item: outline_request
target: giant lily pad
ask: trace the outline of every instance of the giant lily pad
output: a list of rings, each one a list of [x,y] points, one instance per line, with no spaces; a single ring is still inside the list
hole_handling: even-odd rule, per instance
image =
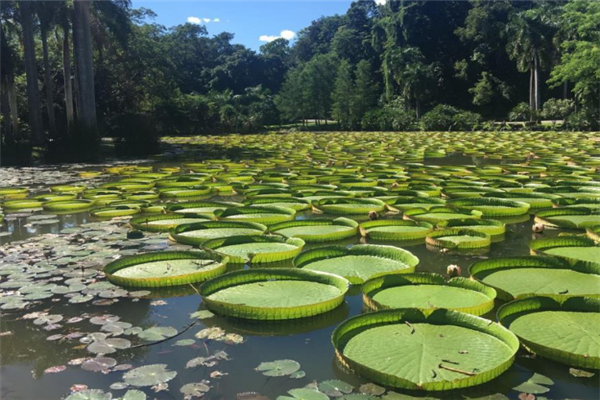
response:
[[[303,239],[306,243],[333,241],[340,240],[352,237],[356,235],[358,227],[358,222],[345,218],[341,217],[332,220],[328,219],[315,219],[290,221],[277,224],[271,226],[269,231],[288,237],[293,237]]]
[[[124,286],[147,287],[174,286],[203,281],[219,275],[225,272],[228,258],[212,251],[202,250],[197,251],[162,252],[149,253],[123,258],[105,265],[104,271],[110,282]]]
[[[435,391],[463,388],[484,383],[500,375],[511,366],[519,346],[518,339],[510,331],[490,321],[467,314],[441,309],[433,311],[422,311],[415,309],[394,309],[375,312],[354,317],[344,322],[333,333],[332,338],[338,362],[358,374],[376,383],[391,387]]]
[[[475,315],[481,315],[485,314],[493,309],[496,295],[495,290],[482,284],[461,277],[453,278],[447,281],[440,275],[431,273],[416,273],[412,274],[405,274],[387,275],[366,281],[362,287],[365,305],[375,310],[391,308],[411,308],[428,309],[443,308],[467,313]]]
[[[566,263],[554,258],[534,256],[536,257],[515,257],[495,258],[476,262],[469,267],[469,272],[472,277],[491,287],[495,288],[498,292],[498,297],[504,300],[511,300],[515,298],[531,295],[587,296],[600,297],[600,268],[595,268],[584,265],[577,269],[573,269]]]
[[[553,208],[536,211],[536,222],[542,223],[547,226],[575,229],[581,229],[590,228],[600,224],[600,209],[593,209],[578,207],[566,207],[562,208]]]
[[[391,246],[369,245],[356,245],[349,248],[338,246],[319,247],[302,253],[294,259],[294,266],[307,270],[325,272],[343,276],[353,284],[361,284],[366,280],[379,275],[394,273],[412,273],[419,262],[418,258],[408,251]]]
[[[566,261],[575,268],[592,268],[596,269],[600,268],[600,247],[592,240],[584,237],[572,236],[564,236],[555,238],[541,239],[530,242],[530,247],[533,253],[538,254],[543,254],[557,257]]]
[[[386,241],[402,241],[409,240],[424,239],[428,233],[432,232],[433,226],[426,222],[419,222],[408,220],[376,220],[361,223],[360,226],[362,235],[375,240]]]
[[[248,319],[271,320],[292,319],[312,316],[329,311],[339,306],[342,302],[348,286],[348,281],[335,275],[290,269],[252,269],[232,272],[205,282],[199,289],[204,303],[208,309],[218,314]]]
[[[261,224],[252,222],[234,221],[206,221],[196,223],[179,225],[170,231],[170,237],[180,243],[191,245],[198,245],[208,240],[236,236],[262,235],[266,231],[267,227]]]
[[[524,346],[531,351],[539,355],[574,367],[600,369],[600,343],[598,339],[598,326],[600,326],[600,300],[587,297],[549,297],[537,296],[518,300],[508,303],[501,307],[498,312],[498,320],[505,326],[518,336]]]
[[[215,239],[210,240],[203,243],[203,247],[210,248],[229,257],[229,263],[241,263],[250,262],[253,264],[260,264],[276,262],[286,260],[293,258],[301,252],[305,244],[304,240],[297,238],[292,238],[286,239],[276,235],[264,236],[253,235],[251,236],[233,236],[225,238]]]
[[[185,214],[178,214],[174,213],[172,214],[166,214],[136,217],[131,219],[130,223],[133,228],[140,230],[154,232],[160,232],[169,231],[170,229],[182,224],[189,224],[197,222],[203,222],[208,220],[207,216],[199,215],[194,216]]]

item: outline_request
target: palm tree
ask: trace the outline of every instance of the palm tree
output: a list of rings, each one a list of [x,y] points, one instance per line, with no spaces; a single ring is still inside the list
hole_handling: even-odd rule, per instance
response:
[[[2,88],[2,112],[4,115],[4,122],[5,135],[4,139],[6,143],[12,143],[16,138],[19,132],[19,124],[17,104],[14,82],[15,70],[15,59],[16,53],[7,40],[5,25],[0,19],[0,51],[2,55],[0,58],[0,80]],[[3,9],[6,10],[6,5]]]
[[[35,3],[36,11],[40,24],[43,57],[46,103],[48,118],[49,131],[51,137],[56,137],[57,133],[55,112],[54,107],[54,88],[50,66],[48,51],[48,34],[55,22],[60,3],[55,1],[42,1]]]
[[[540,83],[540,70],[548,64],[552,51],[552,38],[554,30],[550,20],[545,15],[545,10],[538,8],[519,12],[512,15],[507,26],[508,39],[507,50],[509,57],[517,62],[517,67],[520,72],[530,72],[529,94],[529,103],[531,110],[536,111],[541,108]]]
[[[70,34],[70,24],[72,9],[68,6],[66,2],[60,2],[61,6],[58,11],[57,19],[57,23],[61,26],[63,35],[62,40],[62,61],[63,73],[64,89],[65,105],[68,131],[71,131],[74,126],[75,121],[74,108],[73,88],[71,67],[70,46],[69,36]],[[57,42],[60,42],[59,38],[57,32]]]
[[[41,113],[41,105],[38,84],[38,78],[35,53],[33,9],[32,2],[27,1],[19,2],[19,6],[22,28],[25,66],[27,81],[27,95],[29,114],[29,123],[31,131],[31,142],[34,147],[44,147],[45,143]]]
[[[96,108],[94,82],[94,76],[92,56],[92,45],[90,25],[90,12],[91,0],[75,0],[73,4],[73,33],[74,49],[78,95],[78,120],[80,127],[88,138],[95,142],[98,138]]]

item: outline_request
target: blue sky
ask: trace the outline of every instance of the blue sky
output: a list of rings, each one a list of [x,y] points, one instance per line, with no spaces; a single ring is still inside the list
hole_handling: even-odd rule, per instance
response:
[[[350,5],[351,0],[328,0],[322,1],[310,0],[298,1],[278,0],[262,1],[226,0],[216,1],[200,0],[174,1],[152,0],[133,0],[133,7],[138,8],[142,7],[152,9],[157,15],[155,22],[169,27],[189,21],[206,25],[210,36],[225,31],[235,34],[234,42],[243,44],[248,47],[256,50],[267,41],[281,36],[292,38],[301,29],[309,25],[311,21],[323,16],[345,13]]]

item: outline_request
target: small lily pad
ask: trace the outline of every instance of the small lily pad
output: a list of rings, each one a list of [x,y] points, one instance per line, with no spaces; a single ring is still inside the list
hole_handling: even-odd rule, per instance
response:
[[[125,382],[133,386],[140,387],[151,386],[170,381],[177,375],[177,372],[167,370],[167,364],[153,364],[136,368],[125,373],[123,377]]]
[[[300,365],[297,361],[286,359],[269,362],[264,362],[259,365],[256,369],[257,371],[262,372],[263,375],[273,377],[289,376],[300,370]]]

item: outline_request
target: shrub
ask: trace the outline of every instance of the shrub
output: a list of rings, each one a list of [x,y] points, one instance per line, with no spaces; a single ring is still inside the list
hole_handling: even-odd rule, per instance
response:
[[[473,112],[467,111],[462,111],[454,115],[453,120],[454,123],[452,129],[466,131],[473,131],[481,128],[482,119],[481,115]]]
[[[517,105],[510,111],[509,116],[509,121],[524,121],[529,122],[529,121],[537,119],[537,112],[531,109],[527,103],[523,102]]]
[[[445,104],[440,104],[423,115],[421,119],[421,125],[423,130],[428,131],[444,131],[451,130],[454,124],[454,118],[460,111],[459,109]]]
[[[561,120],[565,119],[574,111],[575,105],[573,100],[567,99],[561,100],[552,98],[545,102],[542,109],[541,116],[546,119],[555,120]]]
[[[580,111],[570,114],[566,119],[565,125],[567,129],[572,130],[590,130],[594,126],[594,122],[590,115],[584,110],[580,110]]]

